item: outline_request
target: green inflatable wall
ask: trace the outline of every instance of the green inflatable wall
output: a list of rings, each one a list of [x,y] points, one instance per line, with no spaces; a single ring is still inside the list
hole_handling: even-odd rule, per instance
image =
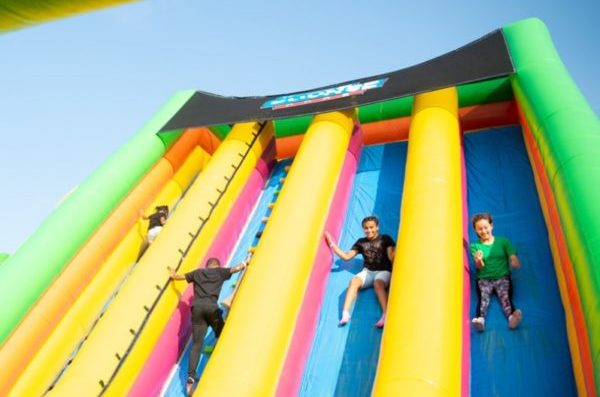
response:
[[[556,51],[547,28],[540,19],[529,19],[505,27],[504,32],[517,72],[512,79],[513,90],[529,121],[532,133],[539,149],[556,201],[561,224],[563,229],[574,271],[587,327],[594,368],[596,386],[600,384],[600,205],[600,122],[572,79]]]

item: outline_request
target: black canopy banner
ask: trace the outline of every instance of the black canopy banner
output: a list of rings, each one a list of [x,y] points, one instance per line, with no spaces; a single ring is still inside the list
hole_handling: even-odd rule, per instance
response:
[[[236,123],[246,121],[260,121],[285,118],[345,109],[412,95],[423,92],[485,80],[508,75],[515,72],[502,31],[497,30],[481,38],[453,51],[423,63],[392,72],[349,81],[305,91],[279,95],[248,97],[226,97],[199,91],[194,93],[184,105],[162,128],[161,132],[184,128]]]

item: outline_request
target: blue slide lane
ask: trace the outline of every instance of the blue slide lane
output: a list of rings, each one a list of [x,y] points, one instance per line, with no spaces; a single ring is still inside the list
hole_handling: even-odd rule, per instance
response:
[[[471,329],[471,396],[476,397],[507,396],[551,396],[564,397],[577,395],[566,333],[565,317],[548,240],[548,235],[535,186],[534,177],[519,127],[510,127],[465,135],[465,152],[467,176],[469,217],[478,212],[491,212],[494,220],[494,235],[508,237],[517,248],[522,268],[512,272],[514,305],[523,311],[523,322],[517,330],[510,331],[496,296],[491,301],[485,332],[481,333]],[[471,284],[471,318],[475,315],[477,299],[474,280]],[[478,238],[470,227],[470,241]],[[471,276],[475,280],[474,269]]]
[[[350,280],[362,267],[362,257],[358,256],[348,263],[336,258],[327,283],[322,309],[319,318],[316,332],[305,370],[299,395],[307,397],[322,396],[370,396],[379,354],[379,349],[382,331],[374,327],[374,323],[379,319],[381,312],[372,289],[361,291],[354,306],[351,322],[345,327],[338,326],[346,289]],[[389,235],[396,239],[397,235],[407,147],[407,142],[389,144],[366,147],[362,151],[339,244],[342,249],[349,250],[357,239],[364,236],[360,222],[364,217],[373,214],[380,218],[380,233]]]
[[[236,250],[227,266],[235,265],[243,261],[246,257],[249,249],[258,242],[257,233],[264,229],[263,217],[268,216],[271,211],[268,207],[270,203],[276,199],[277,192],[281,187],[279,179],[285,175],[284,167],[291,164],[291,161],[287,160],[280,162],[276,165],[263,190],[258,200],[258,203],[246,227],[245,231],[238,242]],[[186,386],[187,372],[191,343],[188,343],[176,370],[164,392],[163,396],[168,397],[182,397],[187,396]],[[219,298],[219,302],[228,297],[231,293],[241,273],[235,273],[230,280],[227,280],[224,284]],[[206,346],[214,346],[217,341],[210,327],[204,342],[203,351]],[[197,372],[200,377],[211,354],[202,353]]]

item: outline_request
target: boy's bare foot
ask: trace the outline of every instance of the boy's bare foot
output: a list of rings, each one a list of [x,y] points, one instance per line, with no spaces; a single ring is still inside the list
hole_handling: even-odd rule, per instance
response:
[[[375,327],[379,328],[383,328],[384,327],[385,319],[385,314],[382,314],[382,315],[379,320],[375,323]]]

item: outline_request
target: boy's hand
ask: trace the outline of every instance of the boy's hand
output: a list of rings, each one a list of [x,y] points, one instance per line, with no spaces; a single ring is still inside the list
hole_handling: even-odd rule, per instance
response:
[[[241,262],[235,266],[230,268],[230,272],[233,273],[241,272],[241,271],[245,270],[248,266],[248,257]]]
[[[511,266],[516,269],[520,268],[520,262],[517,256],[515,255],[511,255],[509,259],[510,261]]]
[[[168,272],[169,270],[169,275],[171,279],[175,279],[176,278],[176,274],[175,270],[168,266],[167,267]]]
[[[240,263],[241,267],[241,270],[245,270],[249,265],[250,261],[252,257],[252,253],[248,253],[248,254],[244,260]]]

